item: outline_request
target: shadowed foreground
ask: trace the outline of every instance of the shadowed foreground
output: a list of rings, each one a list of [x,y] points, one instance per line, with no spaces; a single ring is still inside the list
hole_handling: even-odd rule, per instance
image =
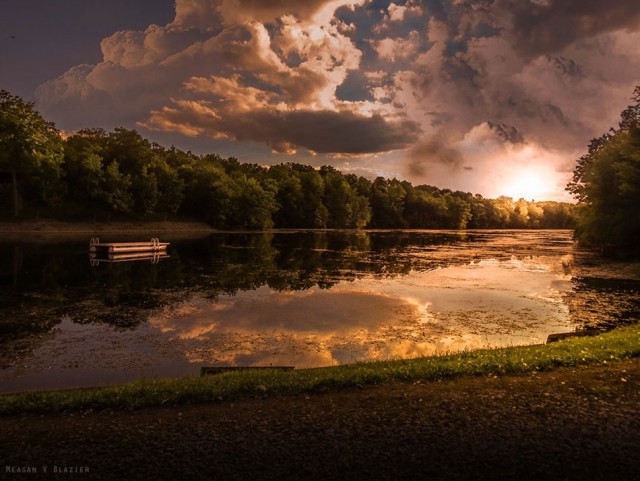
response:
[[[32,479],[52,477],[53,467],[82,468],[72,479],[519,479],[640,479],[640,409],[640,360],[634,359],[589,367],[565,368],[534,375],[466,378],[445,382],[383,385],[354,391],[184,407],[153,408],[134,412],[107,412],[51,416],[29,415],[0,418],[0,450],[3,459],[2,479]],[[12,473],[23,467],[37,467],[37,474]],[[49,466],[45,476],[41,466]]]

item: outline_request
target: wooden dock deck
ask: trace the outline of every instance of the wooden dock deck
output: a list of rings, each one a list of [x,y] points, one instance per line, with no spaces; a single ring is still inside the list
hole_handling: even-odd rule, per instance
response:
[[[100,242],[99,238],[93,238],[90,240],[89,251],[91,253],[107,253],[111,254],[124,253],[148,253],[152,252],[165,251],[170,244],[166,242],[160,242],[158,238],[153,238],[147,242],[130,242],[108,243]]]

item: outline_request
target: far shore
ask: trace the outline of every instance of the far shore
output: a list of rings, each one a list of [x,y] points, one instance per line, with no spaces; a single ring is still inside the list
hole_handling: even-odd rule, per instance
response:
[[[159,236],[170,233],[172,237],[197,237],[218,231],[204,222],[188,221],[120,221],[106,222],[72,221],[47,220],[0,221],[0,239],[13,240],[26,237],[30,240],[47,239],[53,237],[57,239],[62,238],[76,238],[81,236],[88,237],[113,234],[118,235],[134,235]]]
[[[350,231],[354,228],[335,229],[327,228],[277,228],[261,230],[240,230],[236,229],[224,230],[215,228],[204,222],[184,220],[150,221],[136,220],[122,221],[82,221],[43,219],[38,220],[34,219],[13,221],[5,219],[0,221],[0,236],[7,234],[51,234],[55,235],[74,234],[148,232],[162,231],[167,232],[199,232],[210,233],[233,232],[256,232],[279,231],[285,232],[298,231]],[[461,229],[440,228],[436,229],[415,229],[460,232],[467,231],[496,231],[567,230],[573,229],[524,229],[502,228],[474,229]],[[355,229],[365,232],[396,230],[415,230],[401,228],[380,229],[376,228],[366,228],[362,229]]]

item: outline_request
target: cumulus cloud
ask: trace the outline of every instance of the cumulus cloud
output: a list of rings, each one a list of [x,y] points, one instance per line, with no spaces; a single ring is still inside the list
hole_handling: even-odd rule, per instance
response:
[[[628,47],[640,39],[637,29],[637,12],[632,12],[628,2],[613,2],[611,13],[605,14],[602,2],[540,1],[471,1],[429,3],[425,9],[422,49],[412,53],[390,80],[377,88],[376,96],[389,98],[391,103],[421,125],[423,135],[407,152],[404,174],[413,180],[452,186],[465,190],[471,185],[478,192],[496,192],[489,185],[489,176],[509,178],[515,166],[527,164],[522,156],[526,154],[544,167],[550,181],[559,185],[556,197],[562,198],[562,186],[567,180],[566,166],[592,138],[614,125],[637,80],[628,69],[637,69],[640,64],[639,52]],[[389,39],[383,38],[372,43],[380,63],[392,61],[394,48],[382,48]],[[482,129],[497,135],[498,144],[486,141],[486,136],[478,136]],[[566,32],[555,22],[546,21],[552,18],[569,22]],[[475,179],[486,178],[479,184],[470,178],[472,172]],[[390,21],[385,17],[379,23],[384,26]]]
[[[464,190],[471,185],[482,193],[494,190],[469,179],[506,176],[528,157],[544,165],[558,185],[567,180],[567,168],[592,138],[615,124],[635,85],[640,64],[640,11],[626,0],[451,0],[439,2],[346,0],[177,0],[175,19],[165,26],[151,25],[143,31],[117,32],[102,41],[103,62],[78,66],[38,88],[39,107],[65,130],[94,124],[109,127],[122,124],[193,137],[223,139],[241,147],[243,141],[259,142],[282,154],[306,149],[341,167],[339,156],[362,155],[361,171],[384,172],[411,180]]]
[[[391,21],[395,22],[399,22],[405,20],[407,16],[412,15],[418,15],[423,13],[423,9],[418,0],[408,0],[404,5],[396,4],[392,2],[388,8],[388,16]]]
[[[334,15],[338,8],[362,5],[364,0],[316,0],[307,2],[281,1],[268,2],[223,0],[216,2],[201,0],[178,0],[176,4],[176,16],[173,22],[163,27],[152,25],[144,31],[119,31],[102,41],[103,62],[93,67],[73,70],[40,88],[39,95],[45,110],[67,109],[111,99],[113,118],[135,118],[139,125],[152,129],[176,131],[188,136],[199,135],[236,140],[251,140],[265,143],[278,152],[294,152],[300,146],[314,152],[354,154],[377,152],[404,148],[414,140],[419,127],[415,122],[388,114],[388,109],[368,103],[337,100],[336,90],[345,80],[349,72],[360,68],[361,52],[344,32],[350,29]]]
[[[406,38],[395,38],[389,37],[373,41],[372,44],[373,48],[381,59],[387,60],[394,62],[400,58],[413,57],[420,47],[419,34],[416,30],[409,32]]]

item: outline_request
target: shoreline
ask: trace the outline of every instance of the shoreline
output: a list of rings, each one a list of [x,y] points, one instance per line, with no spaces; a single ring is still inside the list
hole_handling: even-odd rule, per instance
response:
[[[29,220],[16,222],[0,221],[0,234],[27,233],[60,235],[75,233],[81,234],[92,233],[132,232],[179,231],[202,232],[217,232],[214,228],[203,222],[191,221],[115,221],[107,223],[81,221],[77,222],[50,220]]]
[[[570,231],[574,229],[534,229],[528,228],[524,229],[504,228],[468,229],[435,228],[431,229],[390,228],[386,229],[378,228],[364,228],[360,229],[352,228],[303,228],[287,227],[258,230],[226,229],[219,229],[212,227],[206,222],[187,220],[151,221],[141,221],[137,220],[104,222],[96,221],[74,221],[49,219],[12,221],[6,220],[0,220],[0,235],[7,234],[43,234],[60,235],[77,233],[82,234],[90,233],[153,232],[159,231],[172,232],[182,231],[195,232],[222,233],[283,232],[315,231],[319,232],[336,231],[380,232],[393,231],[420,231],[459,232],[523,231]]]
[[[47,413],[0,417],[0,428],[5,435],[0,442],[6,468],[53,466],[84,468],[92,480],[183,479],[414,479],[447,480],[517,479],[524,480],[556,479],[579,480],[638,479],[637,451],[640,446],[638,403],[640,399],[640,364],[637,358],[592,365],[562,367],[543,372],[495,376],[466,376],[458,379],[426,382],[398,382],[295,395],[251,398],[230,402],[217,402],[177,406],[170,404],[145,409]]]
[[[549,344],[468,351],[446,355],[406,359],[367,362],[293,371],[263,370],[234,371],[213,376],[195,377],[141,379],[124,384],[94,388],[25,392],[0,395],[0,416],[23,413],[81,412],[87,410],[124,410],[159,407],[165,405],[180,406],[221,401],[232,402],[256,398],[306,395],[395,383],[434,382],[472,377],[492,376],[531,375],[560,368],[605,364],[640,357],[640,324],[632,324],[592,337],[576,337]]]
[[[82,240],[88,242],[89,238],[96,237],[118,237],[119,239],[130,240],[148,239],[154,237],[160,237],[164,240],[194,239],[207,236],[219,232],[205,223],[192,221],[116,221],[108,223],[88,222],[74,222],[51,220],[30,220],[17,222],[0,221],[0,241],[9,242],[24,242],[42,244],[64,241],[77,241]]]

